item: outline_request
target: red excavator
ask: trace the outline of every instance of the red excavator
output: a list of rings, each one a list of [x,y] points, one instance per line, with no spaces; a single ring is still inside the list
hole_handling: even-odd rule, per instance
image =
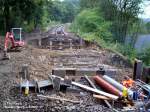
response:
[[[11,32],[7,32],[5,37],[4,44],[4,55],[3,59],[9,59],[9,56],[7,55],[7,51],[13,51],[11,50],[15,51],[18,50],[16,51],[21,51],[19,49],[25,45],[24,41],[22,39],[22,28],[13,28],[12,27]]]

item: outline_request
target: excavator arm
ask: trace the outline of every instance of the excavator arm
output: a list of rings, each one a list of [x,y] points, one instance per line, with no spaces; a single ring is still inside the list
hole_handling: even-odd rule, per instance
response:
[[[11,48],[14,48],[15,46],[15,41],[13,36],[12,33],[8,32],[7,32],[5,37],[4,46],[4,50],[6,53],[9,45],[9,42],[11,42]]]
[[[11,48],[14,48],[15,46],[15,41],[13,36],[12,33],[8,32],[7,32],[5,37],[4,44],[4,55],[3,60],[9,60],[10,58],[10,57],[7,53],[8,48],[9,46],[9,42],[11,42]]]

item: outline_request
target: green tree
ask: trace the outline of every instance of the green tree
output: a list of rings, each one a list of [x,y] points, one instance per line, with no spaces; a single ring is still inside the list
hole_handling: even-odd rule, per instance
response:
[[[24,1],[16,0],[0,0],[0,10],[1,18],[3,18],[3,23],[4,27],[3,27],[5,31],[9,31],[11,27],[15,26],[15,22],[19,22],[22,21],[22,18],[27,19],[25,20],[30,21],[30,17],[32,17],[29,15],[32,15],[33,11],[35,4],[34,6],[34,1],[28,0],[22,0]],[[20,21],[17,21],[18,20]]]
[[[147,32],[150,33],[150,22],[147,22],[146,25]]]
[[[88,8],[94,8],[99,6],[100,0],[80,0],[80,4],[81,10]]]
[[[48,10],[49,14],[49,18],[53,21],[59,21],[64,23],[68,22],[72,22],[77,13],[79,5],[78,7],[78,1],[72,0],[67,0],[62,2],[60,1],[53,1],[51,6],[49,6]]]
[[[107,0],[103,1],[101,0],[101,10],[103,10],[105,18],[108,20],[112,21],[113,25],[112,23],[112,30],[111,28],[113,35],[114,33],[115,40],[119,41],[119,42],[123,43],[125,42],[125,38],[128,32],[127,33],[130,24],[131,27],[131,24],[135,23],[136,19],[137,21],[138,15],[141,11],[140,9],[141,9],[140,5],[142,2],[142,0],[120,0],[122,1],[118,0]],[[107,8],[108,7],[110,8]]]
[[[42,24],[46,21],[45,18],[48,18],[46,12],[47,14],[47,4],[51,5],[51,0],[0,0],[0,12],[1,20],[0,18],[1,25],[4,27],[0,27],[1,28],[0,30],[3,30],[4,32],[9,31],[11,27],[22,27],[28,30],[31,30]]]
[[[81,11],[76,18],[74,24],[72,26],[75,32],[76,32],[80,31],[79,32],[87,34],[86,37],[86,38],[90,38],[90,40],[98,40],[96,39],[101,38],[105,40],[109,40],[111,37],[111,33],[109,31],[110,22],[105,21],[103,17],[100,13],[98,9],[86,9],[82,11]]]

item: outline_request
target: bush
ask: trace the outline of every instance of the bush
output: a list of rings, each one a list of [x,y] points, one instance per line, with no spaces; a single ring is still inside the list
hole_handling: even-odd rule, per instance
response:
[[[102,40],[98,43],[103,47],[109,49],[115,52],[118,52],[127,57],[131,62],[136,58],[137,54],[135,49],[129,45],[123,45],[119,43],[115,42],[117,43],[111,42],[107,42],[103,40]]]
[[[150,66],[150,48],[146,48],[143,52],[138,54],[138,57],[143,61],[145,65]]]
[[[126,56],[132,61],[136,58],[137,54],[135,48],[134,48],[129,45],[124,45],[124,46],[120,44],[119,48],[118,46],[118,51],[124,55]]]
[[[100,38],[106,40],[111,40],[111,33],[109,32],[110,22],[105,21],[103,17],[99,11],[98,9],[86,9],[79,13],[75,19],[74,23],[72,24],[71,29],[72,31],[77,33],[83,36],[85,39],[90,40],[98,40]]]

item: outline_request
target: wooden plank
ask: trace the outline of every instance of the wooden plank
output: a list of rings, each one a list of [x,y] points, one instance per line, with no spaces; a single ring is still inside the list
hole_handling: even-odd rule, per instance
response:
[[[28,69],[28,65],[27,64],[23,64],[22,69],[20,73],[21,77],[21,80],[30,80],[30,75]]]
[[[55,97],[48,96],[40,95],[36,95],[39,97],[46,98],[52,100],[57,100],[69,102],[74,103],[80,103],[80,101],[76,101],[63,98],[57,97],[59,98]]]
[[[40,80],[42,81],[38,81],[37,84],[40,91],[40,88],[48,86],[53,86],[53,82],[50,80]]]
[[[93,94],[93,97],[98,99],[107,100],[112,100],[109,98],[101,95],[97,95]]]
[[[95,89],[97,89],[95,85],[93,83],[88,77],[86,74],[85,76],[84,76],[91,86],[92,87]]]
[[[88,86],[84,85],[81,84],[76,82],[72,82],[72,85],[79,87],[88,91],[90,91],[98,94],[103,95],[110,98],[114,100],[117,100],[118,98],[119,97],[105,92],[103,91],[101,91],[97,89],[92,88]]]

